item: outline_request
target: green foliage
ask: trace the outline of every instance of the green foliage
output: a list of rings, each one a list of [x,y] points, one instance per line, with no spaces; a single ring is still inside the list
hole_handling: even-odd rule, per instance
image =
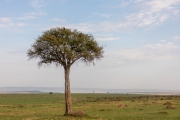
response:
[[[100,47],[91,34],[85,34],[79,31],[65,28],[54,28],[44,32],[42,35],[37,38],[31,49],[28,50],[28,55],[30,59],[35,58],[40,58],[40,62],[37,64],[40,66],[44,64],[49,64],[53,63],[58,66],[60,65],[66,67],[66,66],[70,66],[75,62],[78,60],[84,62],[88,64],[92,62],[96,59],[97,60],[101,59],[103,56],[103,47]]]

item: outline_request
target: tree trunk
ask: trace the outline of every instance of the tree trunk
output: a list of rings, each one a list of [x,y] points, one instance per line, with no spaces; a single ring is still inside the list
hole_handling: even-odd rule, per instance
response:
[[[64,113],[65,116],[68,115],[72,114],[72,103],[71,98],[70,85],[70,81],[69,77],[70,73],[70,67],[66,67],[64,68],[65,72],[65,115]]]

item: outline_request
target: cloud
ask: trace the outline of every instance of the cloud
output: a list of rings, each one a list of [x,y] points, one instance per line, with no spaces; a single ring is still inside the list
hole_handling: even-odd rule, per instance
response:
[[[23,61],[24,61],[24,59],[26,55],[25,53],[27,52],[24,50],[16,50],[12,51],[14,50],[0,49],[0,55],[2,56],[6,56],[6,59],[2,59],[1,58],[0,63],[2,63],[2,65],[9,64],[16,64],[14,63],[19,64]]]
[[[40,8],[45,6],[44,0],[31,0],[29,4],[33,7],[36,8]]]
[[[13,26],[12,19],[7,17],[4,17],[0,18],[0,28],[7,28],[11,26]]]
[[[100,23],[101,25],[100,27],[104,30],[115,31],[126,28],[129,29],[134,28],[138,28],[142,27],[147,28],[157,26],[162,24],[169,19],[178,17],[179,14],[180,16],[179,3],[180,5],[180,0],[134,0],[136,1],[131,0],[127,1],[121,0],[121,1],[120,5],[115,5],[113,8],[115,8],[120,11],[119,7],[124,6],[126,6],[130,5],[134,7],[139,9],[139,11],[132,13],[123,17],[125,19],[115,23],[110,22],[106,22]],[[118,7],[116,6],[120,6]]]
[[[135,6],[139,8],[140,10],[131,14],[125,16],[123,22],[122,20],[118,22],[103,22],[96,25],[95,30],[104,31],[118,31],[121,29],[127,29],[138,28],[142,27],[147,28],[154,26],[160,25],[171,18],[178,17],[176,16],[180,14],[178,5],[180,4],[180,0],[150,0],[152,1],[144,0],[140,0],[132,1],[130,0],[128,4],[126,5],[130,4]],[[123,3],[124,1],[120,2]],[[95,25],[90,25],[93,26]]]
[[[22,23],[17,23],[16,26],[21,27],[26,26],[26,24]]]
[[[128,26],[143,27],[155,25],[159,25],[160,24],[166,20],[168,19],[169,15],[165,13],[160,14],[156,14],[149,12],[140,12],[131,14],[130,15],[125,17],[125,19],[128,21],[124,23]]]
[[[26,15],[22,17],[17,18],[20,20],[24,20],[35,19],[37,17],[30,15]]]
[[[150,49],[161,51],[159,50],[165,51],[177,49],[180,48],[178,46],[171,42],[168,42],[163,44],[161,43],[153,44],[149,44],[143,47],[147,48],[151,48]]]
[[[5,17],[1,18],[0,17],[0,22],[4,23],[8,23],[11,22],[11,18]]]
[[[0,28],[4,28],[15,27],[21,27],[26,25],[23,23],[14,23],[11,18],[5,17],[1,18],[0,19]]]
[[[170,18],[174,15],[180,14],[179,13],[179,9],[177,5],[180,4],[180,0],[157,0],[145,1],[139,0],[135,2],[142,2],[138,5],[142,6],[140,11],[138,12],[133,13],[125,17],[126,22],[124,23],[130,26],[143,27],[149,26],[153,26],[161,24]]]
[[[129,5],[129,2],[126,0],[121,0],[121,5],[120,3],[119,7],[125,7]]]
[[[113,5],[105,6],[103,7],[110,8],[120,8],[125,7],[132,3],[132,0],[120,0],[120,4]]]
[[[42,11],[35,11],[37,12],[32,12],[24,14],[24,16],[18,18],[19,20],[23,20],[36,19],[40,16],[42,16],[46,15],[46,13]]]
[[[164,43],[168,41],[166,40],[161,40],[160,42]]]
[[[173,39],[176,40],[180,40],[180,36],[174,36]]]
[[[95,14],[101,17],[108,18],[109,18],[113,15],[111,14],[106,13],[102,14],[97,14],[99,13]]]
[[[54,27],[62,27],[60,26],[68,27],[73,29],[77,29],[84,32],[89,32],[93,33],[98,32],[116,32],[125,31],[130,32],[134,29],[140,28],[144,28],[145,29],[157,26],[162,24],[166,21],[172,18],[174,18],[178,15],[180,14],[178,5],[180,5],[180,0],[150,0],[152,1],[144,0],[134,0],[136,1],[130,0],[128,2],[124,0],[123,0],[121,1],[121,5],[123,2],[127,2],[126,6],[130,5],[134,7],[134,8],[138,8],[139,11],[129,14],[125,15],[124,18],[116,22],[107,21],[99,22],[86,22],[73,24],[61,23],[61,25],[57,25]],[[96,13],[96,15],[103,17],[108,17],[112,16],[112,14],[100,14]],[[55,21],[61,21],[60,19],[56,18],[52,19]],[[120,10],[119,8],[115,8],[115,9]],[[116,15],[114,14],[113,14],[114,17]]]
[[[149,7],[147,9],[154,13],[157,13],[165,11],[170,12],[170,11],[178,8],[174,7],[179,4],[180,4],[180,0],[157,0],[159,1],[155,0],[150,0],[152,1],[144,2],[145,7]]]
[[[71,24],[61,23],[63,24],[47,27],[49,28],[42,28],[42,30],[47,30],[51,28],[58,27],[64,27],[74,29],[76,29],[80,31],[87,32],[88,33],[89,32],[93,32],[91,31],[95,30],[96,25],[88,22],[84,22],[86,23]]]
[[[144,46],[140,48],[124,49],[119,49],[108,53],[107,56],[109,60],[110,61],[115,64],[125,64],[130,62],[131,63],[135,62],[148,61],[158,61],[175,60],[180,59],[180,54],[173,51],[177,51],[180,50],[180,46],[178,46],[171,42],[165,42],[167,43],[163,43],[149,44]]]
[[[57,18],[52,18],[53,21],[60,22],[66,22],[66,20]]]
[[[107,22],[97,23],[87,22],[83,22],[85,23],[70,24],[64,23],[59,24],[61,25],[56,25],[48,27],[49,28],[42,28],[42,30],[45,30],[56,27],[65,27],[73,29],[76,29],[83,32],[87,33],[91,32],[89,33],[101,32],[118,31],[118,27],[116,26],[120,26],[115,23]]]
[[[120,38],[118,37],[107,37],[105,38],[95,38],[99,41],[111,41],[120,40]]]
[[[110,18],[111,14],[100,14],[101,18],[102,17]]]
[[[144,2],[146,0],[135,0],[134,3]]]

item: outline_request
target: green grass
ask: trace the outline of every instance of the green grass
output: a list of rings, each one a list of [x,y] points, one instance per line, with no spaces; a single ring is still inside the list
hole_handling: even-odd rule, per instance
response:
[[[153,95],[151,96],[143,95],[109,94],[72,94],[73,107],[73,111],[77,111],[81,110],[85,112],[86,116],[82,117],[68,116],[64,116],[65,107],[64,94],[6,94],[0,94],[0,120],[90,120],[147,120],[180,120],[180,96],[157,96]],[[163,104],[167,102],[171,103],[176,109],[166,109],[167,105]],[[120,104],[126,105],[126,108],[121,108],[117,106],[122,105]]]

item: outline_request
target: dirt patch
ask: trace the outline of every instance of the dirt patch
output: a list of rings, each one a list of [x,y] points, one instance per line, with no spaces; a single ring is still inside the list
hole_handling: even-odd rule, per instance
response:
[[[19,104],[18,107],[19,108],[25,108],[27,106]]]
[[[104,108],[99,111],[112,111],[109,109],[104,109]]]
[[[1,107],[7,108],[10,108],[12,106],[5,105]]]
[[[165,108],[168,109],[175,109],[175,107],[171,105],[169,105]]]
[[[83,116],[81,117],[86,116],[86,113],[84,111],[80,110],[81,111],[74,112],[70,115],[75,116]]]
[[[127,108],[128,106],[124,104],[121,104],[117,107],[120,108]]]

